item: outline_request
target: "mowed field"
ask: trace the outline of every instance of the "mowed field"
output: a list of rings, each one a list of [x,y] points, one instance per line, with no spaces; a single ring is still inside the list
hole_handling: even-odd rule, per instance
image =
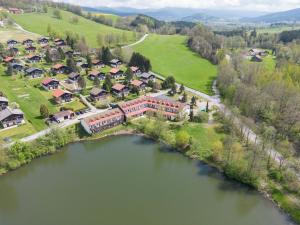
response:
[[[213,81],[216,77],[217,73],[217,67],[209,62],[208,60],[202,58],[197,54],[189,50],[189,49],[186,45],[186,37],[177,35],[149,35],[145,41],[133,47],[135,52],[139,52],[151,60],[152,68],[153,72],[166,76],[173,75],[178,83],[182,83],[187,86],[206,93],[208,94],[212,94],[211,86]]]
[[[12,39],[16,40],[20,42],[28,38],[30,38],[34,40],[38,38],[39,36],[40,35],[30,34],[28,33],[17,29],[13,27],[5,28],[1,28],[0,26],[0,43],[5,43],[9,40]]]
[[[32,32],[43,35],[47,36],[47,28],[49,24],[51,26],[52,30],[63,36],[66,31],[76,33],[80,36],[84,36],[86,40],[91,47],[98,47],[97,40],[97,35],[100,34],[105,35],[110,34],[114,34],[122,36],[125,35],[127,36],[127,40],[125,43],[121,42],[117,44],[124,45],[135,41],[135,36],[133,32],[118,29],[108,26],[97,23],[79,16],[79,20],[78,24],[71,23],[71,18],[77,15],[61,10],[62,19],[58,19],[53,16],[53,11],[50,7],[47,13],[27,13],[20,15],[14,15],[12,16],[15,21],[25,29]]]

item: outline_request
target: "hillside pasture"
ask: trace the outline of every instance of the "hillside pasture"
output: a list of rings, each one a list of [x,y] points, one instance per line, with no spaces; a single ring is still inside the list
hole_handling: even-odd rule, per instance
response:
[[[40,35],[36,35],[23,31],[17,29],[12,27],[8,28],[1,28],[0,26],[0,43],[5,43],[9,40],[12,39],[16,40],[20,42],[24,40],[29,38],[34,40],[38,38],[39,36]]]
[[[152,68],[153,71],[165,77],[171,75],[175,78],[178,83],[182,83],[187,86],[206,93],[208,94],[212,94],[212,83],[217,74],[217,67],[209,62],[208,60],[202,58],[197,54],[191,51],[186,44],[186,37],[177,35],[149,35],[145,41],[133,47],[135,52],[139,52],[151,60]]]
[[[79,35],[80,37],[83,36],[87,42],[91,47],[99,47],[97,41],[97,35],[100,34],[104,36],[106,35],[113,34],[120,37],[118,45],[123,45],[128,44],[134,42],[136,37],[133,32],[114,28],[109,26],[103,25],[76,15],[70,12],[64,11],[61,10],[61,19],[58,19],[53,16],[53,9],[49,8],[48,13],[27,13],[19,15],[12,15],[13,19],[20,25],[25,29],[32,32],[43,35],[48,35],[47,29],[49,25],[52,31],[55,31],[59,36],[64,36],[66,31],[72,32]],[[78,17],[79,19],[78,23],[72,23],[71,21],[72,17]],[[124,42],[123,37],[127,37]]]

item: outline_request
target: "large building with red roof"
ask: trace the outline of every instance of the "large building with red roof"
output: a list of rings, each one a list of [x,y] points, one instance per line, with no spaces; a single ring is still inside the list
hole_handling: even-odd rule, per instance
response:
[[[187,105],[182,103],[171,100],[162,99],[154,97],[145,96],[130,101],[119,104],[117,109],[113,109],[85,119],[81,121],[81,123],[85,130],[90,134],[101,132],[102,130],[116,126],[128,120],[135,118],[140,117],[148,113],[149,114],[155,116],[160,115],[167,119],[173,120],[177,118],[183,118],[185,110]]]

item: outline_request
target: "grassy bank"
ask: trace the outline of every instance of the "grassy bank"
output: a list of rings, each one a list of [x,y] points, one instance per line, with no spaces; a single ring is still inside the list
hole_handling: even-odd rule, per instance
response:
[[[208,94],[212,94],[212,83],[217,74],[217,67],[213,65],[207,60],[202,58],[197,54],[191,51],[186,45],[186,37],[177,35],[157,35],[151,34],[145,41],[133,47],[135,51],[139,52],[151,60],[152,68],[153,71],[164,76],[173,75],[177,82],[182,83],[189,87],[202,91]]]
[[[50,24],[52,30],[63,36],[66,31],[72,32],[79,35],[84,37],[89,45],[93,47],[98,47],[97,39],[97,35],[100,34],[104,36],[109,34],[120,35],[121,37],[125,36],[127,40],[120,40],[118,44],[122,45],[134,42],[136,37],[132,31],[126,31],[101,24],[95,22],[82,17],[78,17],[79,19],[78,23],[72,23],[71,20],[72,17],[77,17],[76,15],[70,12],[64,11],[61,10],[61,19],[58,19],[53,16],[53,9],[49,8],[47,13],[27,13],[19,15],[12,15],[13,19],[20,25],[25,29],[32,32],[43,35],[48,35],[47,29]]]

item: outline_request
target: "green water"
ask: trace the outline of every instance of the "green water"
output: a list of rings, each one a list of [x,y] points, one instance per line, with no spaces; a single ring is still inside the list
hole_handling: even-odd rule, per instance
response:
[[[288,224],[286,217],[271,203],[255,192],[225,179],[220,174],[210,167],[188,159],[180,154],[169,151],[161,145],[141,137],[129,136],[110,138],[96,142],[77,143],[70,145],[63,151],[54,155],[35,160],[31,164],[0,178],[0,225],[228,225],[284,225]]]

